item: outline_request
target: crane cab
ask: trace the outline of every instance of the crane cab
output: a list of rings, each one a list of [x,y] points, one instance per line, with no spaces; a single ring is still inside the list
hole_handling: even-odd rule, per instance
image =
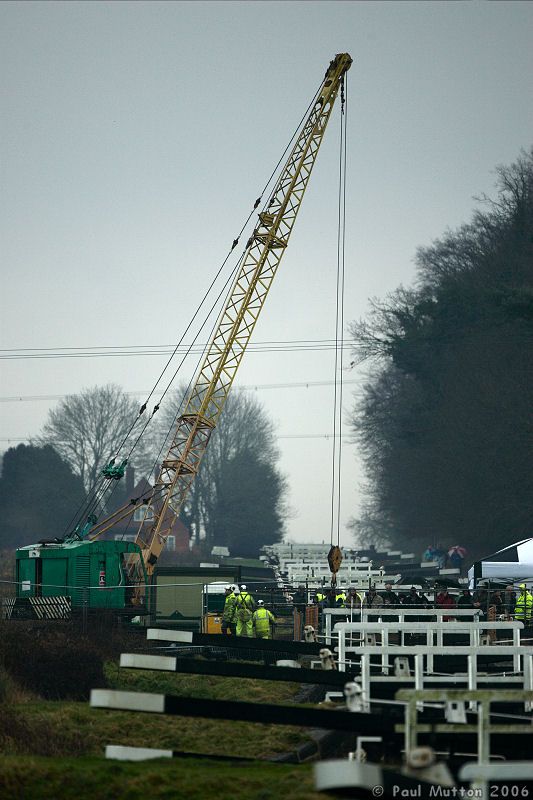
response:
[[[16,579],[17,583],[16,604],[19,608],[60,608],[62,598],[64,607],[71,607],[73,611],[86,607],[92,610],[115,610],[128,615],[138,615],[146,612],[146,608],[133,602],[136,596],[144,596],[148,593],[143,590],[136,592],[129,578],[131,574],[142,575],[141,583],[148,584],[140,548],[133,543],[122,541],[82,541],[60,542],[43,540],[37,544],[19,548],[16,552]],[[142,568],[133,570],[132,566],[137,566],[139,562]]]

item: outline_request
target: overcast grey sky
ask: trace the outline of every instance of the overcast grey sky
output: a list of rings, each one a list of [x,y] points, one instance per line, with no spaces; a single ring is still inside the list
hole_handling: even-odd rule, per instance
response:
[[[332,56],[348,51],[354,60],[349,76],[345,321],[365,315],[370,296],[380,296],[414,280],[415,249],[468,220],[475,205],[472,196],[493,191],[495,165],[512,162],[531,141],[533,126],[532,77],[533,4],[523,2],[217,2],[0,3],[2,86],[2,250],[1,355],[15,355],[25,348],[81,348],[168,345],[177,341],[312,97]],[[277,423],[282,469],[288,477],[293,511],[288,533],[295,541],[329,541],[331,440],[316,437],[332,431],[332,386],[267,388],[268,384],[331,382],[334,376],[333,351],[248,352],[235,385],[257,386],[257,394]],[[334,331],[338,172],[338,116],[334,113],[288,249],[254,334],[253,342],[333,339]],[[166,359],[163,355],[97,358],[2,358],[0,450],[36,435],[59,396],[114,381],[130,392],[149,390]],[[362,479],[355,445],[344,445],[342,524],[359,509]],[[363,375],[346,371],[345,410],[347,415]]]

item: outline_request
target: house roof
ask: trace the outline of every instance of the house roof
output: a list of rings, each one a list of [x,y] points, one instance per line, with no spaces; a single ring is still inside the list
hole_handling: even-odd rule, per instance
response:
[[[153,488],[149,481],[143,477],[134,484],[130,483],[130,487],[119,493],[112,496],[108,505],[108,514],[112,514],[120,508],[131,499],[135,499],[139,501],[131,506],[131,513],[126,515],[123,519],[116,522],[113,526],[114,531],[119,530],[124,533],[124,529],[130,528],[133,533],[133,525],[139,525],[138,522],[133,523],[133,517],[135,510],[142,507],[142,499],[150,497],[152,492]],[[182,538],[186,535],[188,540],[189,536],[189,532],[187,528],[180,519],[175,519],[172,523],[172,535]],[[162,504],[159,498],[154,500],[154,505],[156,509]],[[167,511],[169,518],[173,515],[172,511]]]

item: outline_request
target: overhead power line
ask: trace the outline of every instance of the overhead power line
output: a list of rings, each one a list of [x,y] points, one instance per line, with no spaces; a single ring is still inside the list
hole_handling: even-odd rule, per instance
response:
[[[274,389],[303,388],[307,389],[312,388],[330,386],[334,385],[334,381],[313,381],[295,382],[264,384],[254,384],[238,386],[239,389],[249,391]],[[6,403],[12,402],[49,401],[63,399],[70,395],[62,394],[53,395],[20,395],[0,397],[0,402]],[[138,390],[123,392],[129,396],[141,396],[146,394],[146,390]],[[353,379],[343,381],[344,384],[353,384],[360,383],[360,381]],[[154,393],[161,394],[163,390]],[[70,393],[71,395],[76,393]]]
[[[308,433],[303,434],[281,434],[276,437],[278,439],[324,439],[329,440],[335,438],[341,438],[349,441],[353,438],[349,435],[334,433]],[[0,438],[0,442],[6,443],[17,442],[28,442],[33,438],[28,436],[29,437],[12,437]]]
[[[155,345],[109,346],[76,348],[68,347],[0,349],[0,360],[51,359],[78,358],[98,358],[167,355],[171,353],[181,354],[186,353],[198,354],[203,352],[206,345],[197,343],[193,347],[184,344],[179,347],[167,344]],[[322,340],[294,340],[251,343],[248,348],[250,352],[285,352],[308,351],[326,351],[335,349],[335,340],[330,339]],[[351,348],[355,343],[350,340],[343,343],[345,349]]]

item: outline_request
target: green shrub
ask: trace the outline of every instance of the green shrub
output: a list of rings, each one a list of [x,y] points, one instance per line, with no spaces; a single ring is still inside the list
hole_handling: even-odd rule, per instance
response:
[[[46,628],[27,623],[14,623],[3,627],[3,638],[0,644],[0,654],[5,669],[21,686],[37,693],[45,699],[87,699],[92,688],[105,686],[103,667],[104,661],[102,654],[96,645],[87,638],[81,636],[69,628]]]
[[[29,716],[23,713],[16,706],[4,705],[0,714],[0,755],[10,754],[50,756],[84,755],[88,747],[81,731],[72,730],[72,725],[65,730],[61,724],[53,724],[46,714],[36,714]]]
[[[5,703],[9,698],[9,677],[4,669],[0,666],[0,704]]]

